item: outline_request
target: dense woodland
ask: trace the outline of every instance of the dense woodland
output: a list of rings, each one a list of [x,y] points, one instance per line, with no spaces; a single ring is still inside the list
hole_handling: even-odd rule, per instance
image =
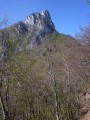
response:
[[[90,77],[90,26],[84,28],[80,34],[79,34],[77,39],[74,38],[69,35],[66,35],[55,32],[42,38],[41,43],[41,44],[35,46],[31,49],[26,49],[25,45],[24,43],[23,49],[21,52],[18,48],[18,47],[20,43],[15,35],[14,35],[13,39],[8,39],[4,37],[3,39],[5,43],[3,44],[8,44],[8,53],[3,60],[0,61],[0,120],[77,120],[81,117],[83,116],[80,111],[80,107],[78,103],[78,98],[80,93],[85,93],[90,86],[90,81],[89,83]],[[26,40],[23,36],[23,40],[26,44]],[[1,39],[0,39],[1,42],[3,40]],[[2,34],[1,30],[0,34]]]

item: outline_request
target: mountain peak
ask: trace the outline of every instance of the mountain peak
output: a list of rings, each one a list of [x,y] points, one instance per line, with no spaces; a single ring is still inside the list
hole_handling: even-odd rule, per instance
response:
[[[45,16],[46,17],[51,19],[51,17],[49,12],[46,8],[46,10],[42,11],[41,15]]]
[[[55,30],[55,27],[51,19],[51,18],[50,14],[48,10],[45,10],[40,13],[36,12],[37,13],[33,13],[27,17],[24,21],[24,22],[28,27],[35,26],[39,28],[39,29],[43,29],[42,28],[47,26],[51,28],[48,29],[52,28],[50,29]]]
[[[3,32],[0,33],[0,37],[1,39],[3,38],[3,41],[2,42],[3,42],[7,39],[6,38],[12,39],[10,40],[14,39],[15,36],[15,42],[16,40],[17,37],[17,42],[15,43],[18,43],[19,45],[18,41],[20,41],[20,45],[18,48],[20,49],[18,50],[22,50],[23,48],[24,43],[23,41],[24,37],[27,44],[26,45],[25,44],[26,48],[31,48],[36,45],[40,44],[43,37],[52,33],[57,30],[55,30],[55,27],[52,21],[50,14],[48,10],[45,10],[40,13],[36,12],[37,13],[33,13],[30,15],[23,21],[18,22],[8,28],[7,28],[1,31]],[[6,42],[3,46],[1,42],[0,44],[1,49],[4,48],[4,51],[2,50],[3,52],[2,51],[2,56],[4,56],[3,54],[5,53],[6,54],[8,50],[8,41],[6,46]],[[3,36],[5,36],[5,40],[4,40]]]

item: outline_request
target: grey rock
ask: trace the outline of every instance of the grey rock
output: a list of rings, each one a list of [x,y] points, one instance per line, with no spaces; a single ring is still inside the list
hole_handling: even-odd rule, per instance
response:
[[[51,18],[50,14],[48,10],[46,10],[41,13],[34,13],[27,17],[24,22],[27,26],[30,31],[32,27],[36,27],[39,29],[37,30],[43,31],[47,33],[49,33],[55,30],[55,27],[51,19]]]
[[[28,31],[27,38],[26,36],[28,43],[27,48],[32,48],[32,46],[36,45],[41,43],[42,36],[43,38],[44,36],[49,34],[55,31],[55,27],[52,21],[50,14],[48,10],[44,10],[43,12],[39,13],[37,13],[37,12],[30,15],[24,20],[25,25],[27,26]]]
[[[21,21],[7,28],[0,31],[0,51],[2,51],[4,52],[0,52],[0,56],[2,56],[2,57],[8,53],[8,48],[9,50],[10,44],[9,46],[10,41],[14,43],[15,45],[15,51],[16,49],[21,51],[22,49],[23,51],[23,46],[25,46],[24,44],[26,44],[26,47],[28,49],[34,47],[36,45],[40,44],[43,37],[55,31],[55,27],[52,21],[50,14],[48,10],[44,10],[43,12],[39,13],[33,13],[27,17],[24,21]],[[4,46],[4,51],[2,48],[2,46]],[[25,41],[26,39],[26,43]]]

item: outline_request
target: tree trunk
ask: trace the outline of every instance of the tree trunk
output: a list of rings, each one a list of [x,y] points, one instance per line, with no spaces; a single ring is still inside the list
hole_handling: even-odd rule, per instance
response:
[[[3,120],[9,120],[9,116],[8,112],[5,107],[5,106],[1,92],[1,87],[2,85],[0,83],[0,100],[1,108],[2,108]]]
[[[3,120],[5,120],[5,109],[3,103],[3,101],[1,95],[0,96],[0,102],[2,110],[3,118]]]

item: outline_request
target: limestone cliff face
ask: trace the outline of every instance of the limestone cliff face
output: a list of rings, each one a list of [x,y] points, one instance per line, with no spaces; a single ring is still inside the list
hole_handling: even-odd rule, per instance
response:
[[[35,26],[40,30],[45,31],[43,32],[49,33],[53,31],[54,30],[55,30],[54,24],[53,23],[51,19],[51,17],[48,10],[46,10],[41,13],[34,13],[27,17],[24,22],[27,26],[30,31],[31,26],[32,27]]]
[[[55,27],[52,21],[50,14],[48,10],[44,10],[43,12],[39,13],[33,13],[27,17],[24,21],[21,21],[7,28],[0,31],[0,54],[1,58],[8,52],[8,48],[10,47],[9,43],[12,44],[9,42],[13,42],[12,45],[13,43],[16,47],[17,49],[17,43],[18,45],[18,49],[21,50],[23,49],[24,43],[25,43],[27,49],[31,48],[36,45],[41,43],[42,38],[51,33],[55,31]],[[25,41],[22,40],[24,39]]]
[[[34,13],[27,17],[24,22],[27,27],[28,31],[28,35],[27,36],[28,42],[29,40],[31,42],[29,43],[28,47],[32,46],[36,44],[40,44],[41,40],[42,37],[53,32],[54,30],[55,32],[55,27],[51,19],[51,18],[50,14],[48,10],[46,10],[41,13]],[[31,37],[32,40],[31,41],[30,40]]]

